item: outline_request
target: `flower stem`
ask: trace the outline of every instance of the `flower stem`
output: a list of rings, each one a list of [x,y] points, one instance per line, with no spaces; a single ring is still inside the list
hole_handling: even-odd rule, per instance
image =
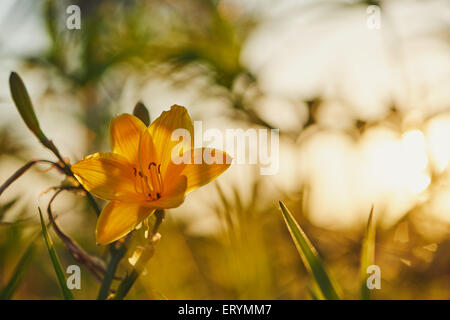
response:
[[[110,247],[110,252],[111,258],[107,266],[106,272],[103,279],[97,299],[99,300],[103,300],[107,299],[110,291],[110,287],[116,271],[119,264],[126,252],[126,247],[124,242],[117,248],[114,243]]]
[[[40,162],[44,163],[48,163],[51,164],[61,170],[65,170],[64,169],[54,162],[49,160],[44,160],[40,159],[38,160],[34,160],[30,161],[23,166],[19,169],[8,179],[0,186],[0,196],[6,188],[7,188],[16,180],[21,176],[29,169],[34,165]]]
[[[158,231],[159,228],[164,219],[165,215],[164,210],[156,210],[155,215],[156,221],[151,234],[150,239],[147,245],[142,252],[138,260],[137,260],[131,273],[127,275],[124,279],[120,284],[116,294],[113,298],[115,300],[122,300],[126,296],[133,285],[139,276],[143,271],[147,263],[154,254],[155,246],[161,237]]]

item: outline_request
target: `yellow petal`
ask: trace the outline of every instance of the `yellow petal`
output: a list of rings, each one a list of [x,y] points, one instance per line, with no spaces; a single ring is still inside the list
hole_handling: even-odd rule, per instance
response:
[[[150,215],[154,210],[153,208],[147,207],[137,204],[124,203],[116,201],[111,201],[103,209],[97,222],[96,235],[97,244],[108,244],[121,238],[134,229],[139,223]]]
[[[110,124],[110,143],[112,152],[117,153],[125,157],[131,164],[138,164],[138,159],[139,141],[141,133],[147,128],[141,120],[130,114],[121,114],[113,119]]]
[[[187,185],[187,176],[178,176],[177,178],[164,185],[164,192],[161,198],[157,200],[148,203],[153,207],[161,209],[165,209],[174,208],[180,206],[184,202]]]
[[[107,200],[117,200],[125,202],[139,202],[144,200],[142,195],[135,192],[135,184],[133,172],[133,166],[121,155],[113,153],[96,153],[74,164],[71,168],[76,177],[86,190],[98,197]]]
[[[164,178],[168,166],[171,161],[171,154],[175,147],[180,151],[180,155],[192,149],[194,144],[194,131],[192,121],[185,107],[173,105],[170,110],[162,113],[149,127],[150,133],[153,139],[154,144],[158,154],[159,163],[161,164],[161,173]],[[177,129],[185,129],[190,136],[190,139],[184,139],[180,137],[180,141],[174,141],[171,139],[173,132]]]
[[[231,164],[232,158],[224,152],[217,149],[207,148],[199,148],[189,151],[185,155],[185,159],[190,159],[190,163],[177,165],[172,162],[167,171],[167,179],[175,179],[176,176],[183,175],[187,177],[187,186],[186,193],[190,192],[212,181],[225,171]]]
[[[141,167],[140,169],[149,177],[149,167],[150,163],[158,163],[158,159],[157,154],[152,137],[148,128],[143,131],[141,137],[140,141],[139,154],[139,163]]]

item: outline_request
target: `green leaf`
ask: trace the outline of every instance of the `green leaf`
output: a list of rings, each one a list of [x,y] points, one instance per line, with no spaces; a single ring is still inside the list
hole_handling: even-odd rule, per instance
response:
[[[334,300],[339,299],[336,289],[327,273],[323,264],[316,250],[304,232],[284,204],[280,200],[279,204],[286,224],[305,267],[315,280],[319,288],[321,293],[325,299]]]
[[[133,111],[133,115],[140,119],[147,127],[150,123],[150,115],[148,110],[145,105],[141,102],[139,101],[135,106]]]
[[[74,298],[71,291],[68,289],[64,272],[58,257],[46,225],[43,218],[42,213],[39,207],[38,207],[41,223],[43,236],[50,255],[51,260],[56,273],[61,292],[65,300],[73,300]]]
[[[9,80],[11,94],[17,108],[21,116],[25,123],[28,127],[35,135],[38,139],[42,142],[46,141],[47,139],[41,129],[33,107],[32,103],[25,86],[22,80],[18,74],[14,72],[11,72]]]
[[[51,140],[48,139],[42,131],[35,113],[32,103],[25,86],[22,80],[18,74],[14,72],[11,72],[9,80],[11,94],[17,108],[21,116],[25,123],[28,127],[44,146],[53,152],[61,162],[65,164],[65,162],[58,150]],[[70,169],[66,164],[65,167],[66,174],[71,175]]]
[[[374,264],[375,258],[375,228],[373,222],[373,217],[374,207],[372,206],[369,216],[364,238],[362,244],[361,258],[360,265],[360,282],[361,298],[365,300],[370,300],[370,291],[367,286],[367,277],[368,279],[367,269],[369,266]]]
[[[35,242],[36,238],[34,238],[31,243],[28,247],[16,266],[10,279],[6,286],[1,290],[0,295],[0,300],[7,300],[11,299],[16,290],[19,286],[22,278],[32,258],[35,251]]]

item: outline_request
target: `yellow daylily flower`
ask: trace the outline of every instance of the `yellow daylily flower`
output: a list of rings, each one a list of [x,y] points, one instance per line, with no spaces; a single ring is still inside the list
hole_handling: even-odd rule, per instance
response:
[[[182,106],[174,105],[147,127],[141,120],[130,114],[122,114],[111,120],[110,127],[110,140],[112,152],[102,152],[93,154],[76,163],[71,168],[75,176],[84,187],[95,196],[110,201],[103,209],[97,221],[96,234],[97,244],[108,244],[121,238],[130,232],[142,221],[148,217],[157,209],[175,208],[182,204],[187,193],[215,179],[230,166],[231,158],[223,151],[205,148],[193,149],[194,133],[192,121],[186,109]],[[222,160],[211,164],[203,162],[193,161],[196,156],[200,156],[207,152]],[[171,160],[172,151],[175,147],[179,148],[180,156],[193,160],[189,163],[176,164]],[[177,129],[184,129],[189,132],[191,139],[184,139],[177,141],[171,140],[172,132]]]

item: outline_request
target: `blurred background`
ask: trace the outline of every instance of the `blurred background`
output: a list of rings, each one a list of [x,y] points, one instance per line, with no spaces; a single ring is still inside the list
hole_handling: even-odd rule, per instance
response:
[[[108,127],[111,116],[131,111],[139,100],[149,108],[152,120],[173,104],[186,105],[193,120],[203,120],[203,128],[280,128],[279,173],[262,177],[258,165],[234,165],[214,182],[190,194],[180,208],[169,210],[161,230],[162,238],[147,270],[130,293],[129,299],[310,299],[307,275],[279,211],[278,200],[284,201],[311,239],[347,298],[358,298],[359,258],[364,229],[372,204],[377,225],[376,263],[381,269],[381,290],[374,291],[374,299],[450,299],[450,4],[447,0],[331,1],[204,0],[106,1],[52,1],[2,0],[0,6],[0,184],[29,159],[55,159],[27,129],[16,110],[9,93],[8,78],[12,69],[22,75],[45,133],[72,163],[96,151],[109,151]],[[40,229],[37,205],[45,209],[52,194],[49,188],[59,184],[64,177],[42,164],[26,173],[0,196],[0,287],[4,286],[29,243],[35,240],[37,248],[14,299],[60,299],[55,274],[41,237],[33,238]],[[52,206],[62,229],[93,255],[106,258],[106,249],[95,245],[95,214],[82,196],[63,191]],[[95,299],[100,285],[82,265],[82,287],[73,294],[80,299]],[[81,8],[81,29],[67,29],[67,6],[74,4]],[[76,263],[54,235],[55,244],[64,267]],[[380,10],[380,28],[371,28],[373,4]],[[119,269],[122,275],[128,267],[125,260]],[[134,240],[137,245],[142,238],[141,229]]]

